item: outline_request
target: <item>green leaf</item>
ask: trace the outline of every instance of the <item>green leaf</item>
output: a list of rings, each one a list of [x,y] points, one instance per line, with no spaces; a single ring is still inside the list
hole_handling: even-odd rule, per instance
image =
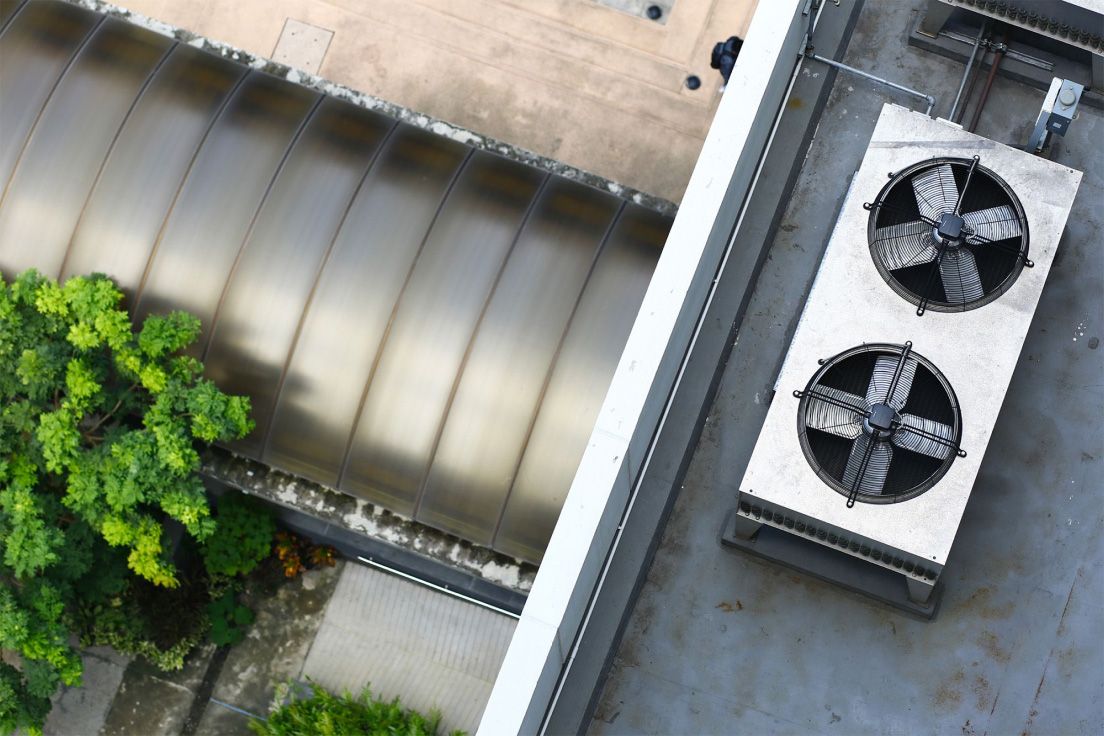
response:
[[[0,663],[0,733],[20,728],[30,733],[41,727],[56,687],[79,682],[82,662],[70,645],[74,631],[176,667],[198,639],[193,633],[164,648],[132,632],[134,621],[111,617],[122,612],[120,599],[142,586],[171,593],[181,581],[165,547],[165,522],[175,518],[199,543],[214,537],[217,526],[197,472],[202,444],[242,437],[252,429],[248,398],[228,396],[202,376],[203,366],[184,352],[199,334],[200,320],[181,312],[149,316],[136,333],[119,288],[104,275],[69,278],[63,285],[31,269],[8,281],[0,278],[0,645],[19,660],[16,667]],[[246,570],[263,544],[265,554],[272,534],[260,521],[236,533],[230,511],[226,528],[246,545],[227,566]],[[238,637],[248,615],[231,606],[222,618]]]

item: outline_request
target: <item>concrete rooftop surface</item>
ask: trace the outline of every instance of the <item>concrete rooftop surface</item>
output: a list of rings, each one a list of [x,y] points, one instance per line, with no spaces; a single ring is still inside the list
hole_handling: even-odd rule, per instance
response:
[[[634,0],[241,0],[125,0],[121,4],[130,10],[303,70],[674,202],[681,198],[719,100],[720,76],[708,67],[712,45],[732,35],[744,36],[755,5],[754,0],[681,0],[656,3],[667,10],[656,22],[639,14],[645,4]],[[685,85],[691,74],[702,80],[697,90]]]
[[[1104,351],[1099,349],[1104,303],[1104,117],[1083,104],[1066,138],[1056,141],[1051,159],[1086,172],[945,571],[945,597],[934,622],[920,622],[798,573],[722,548],[717,539],[771,400],[772,387],[840,206],[885,100],[915,106],[914,100],[840,72],[773,240],[705,428],[620,646],[590,729],[595,734],[667,733],[1006,734],[1099,734],[1104,732],[1104,564],[1102,487],[1104,392]],[[925,2],[865,2],[842,61],[936,96],[936,116],[948,115],[964,65],[907,46],[907,38]],[[998,77],[976,132],[997,141],[1024,146],[1044,92]],[[826,74],[828,68],[810,60],[800,75]],[[813,102],[794,95],[787,104],[795,109]]]

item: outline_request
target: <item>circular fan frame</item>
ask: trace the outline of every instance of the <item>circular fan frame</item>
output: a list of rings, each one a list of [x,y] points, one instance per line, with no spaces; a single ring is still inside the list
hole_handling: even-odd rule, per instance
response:
[[[812,469],[825,484],[848,499],[849,508],[856,501],[874,504],[892,504],[913,499],[931,489],[946,475],[955,459],[967,455],[959,446],[963,426],[961,406],[949,381],[930,360],[910,349],[912,344],[871,343],[852,348],[820,362],[821,366],[802,391],[795,391],[794,396],[800,399],[796,414],[798,435],[801,448]],[[892,493],[874,494],[859,491],[845,483],[843,473],[830,471],[812,443],[808,431],[819,431],[807,423],[811,402],[819,400],[812,393],[830,371],[836,370],[845,362],[858,357],[874,355],[876,373],[877,357],[891,357],[896,363],[904,353],[913,362],[916,370],[923,369],[943,391],[953,420],[948,427],[947,457],[922,481]],[[905,392],[905,406],[913,388],[911,381]],[[867,391],[874,389],[876,377],[872,374]],[[896,445],[892,450],[897,453],[906,448]],[[914,436],[912,444],[925,441]]]
[[[893,290],[905,299],[918,307],[917,312],[920,316],[927,310],[939,312],[964,312],[989,304],[1008,291],[1016,281],[1025,266],[1029,268],[1033,266],[1028,256],[1030,238],[1027,219],[1021,202],[1008,184],[997,174],[974,160],[955,157],[936,157],[915,163],[890,175],[890,181],[882,188],[873,204],[863,205],[870,213],[868,220],[868,241],[872,259],[880,275]],[[934,170],[944,164],[960,171],[976,167],[971,175],[984,177],[1003,194],[1004,203],[1015,213],[1016,225],[1022,232],[1014,239],[1003,239],[997,243],[1008,257],[1003,260],[1001,271],[1007,271],[984,287],[982,296],[955,301],[935,299],[902,282],[895,273],[904,267],[890,268],[879,250],[879,229],[910,224],[910,219],[884,205],[890,194],[899,187],[909,188],[912,181],[927,170]],[[974,255],[981,249],[995,247],[991,244],[982,244],[968,241],[960,247]],[[931,260],[929,289],[931,280],[941,281],[940,266],[936,260]],[[923,216],[918,200],[915,205],[917,213]],[[1011,245],[1016,239],[1020,241],[1015,247]],[[926,236],[927,232],[910,234]]]

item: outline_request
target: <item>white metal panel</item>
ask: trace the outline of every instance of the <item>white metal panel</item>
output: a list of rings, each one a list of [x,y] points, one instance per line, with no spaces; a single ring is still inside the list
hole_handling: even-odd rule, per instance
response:
[[[778,380],[778,389],[740,488],[753,496],[942,565],[949,553],[1039,299],[1082,175],[1077,171],[969,133],[894,105],[886,105],[843,207]],[[804,388],[818,368],[817,361],[863,343],[902,343],[912,340],[913,350],[932,361],[955,389],[963,417],[962,447],[969,456],[956,459],[936,486],[912,500],[883,505],[859,503],[848,509],[844,498],[817,477],[801,452],[796,425],[798,402],[790,392]],[[1036,266],[1024,269],[1008,291],[990,304],[965,312],[946,313],[930,311],[918,318],[915,306],[893,291],[877,271],[870,254],[867,237],[868,213],[861,204],[875,200],[889,173],[938,155],[968,158],[975,155],[1010,186],[1023,205],[1030,231],[1030,257]]]

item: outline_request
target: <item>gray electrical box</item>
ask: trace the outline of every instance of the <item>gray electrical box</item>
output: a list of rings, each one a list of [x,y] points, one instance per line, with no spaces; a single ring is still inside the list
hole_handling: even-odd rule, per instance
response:
[[[1029,143],[1029,151],[1040,152],[1046,147],[1050,134],[1065,135],[1071,122],[1075,118],[1077,107],[1084,89],[1083,85],[1064,79],[1054,78],[1045,98]]]

